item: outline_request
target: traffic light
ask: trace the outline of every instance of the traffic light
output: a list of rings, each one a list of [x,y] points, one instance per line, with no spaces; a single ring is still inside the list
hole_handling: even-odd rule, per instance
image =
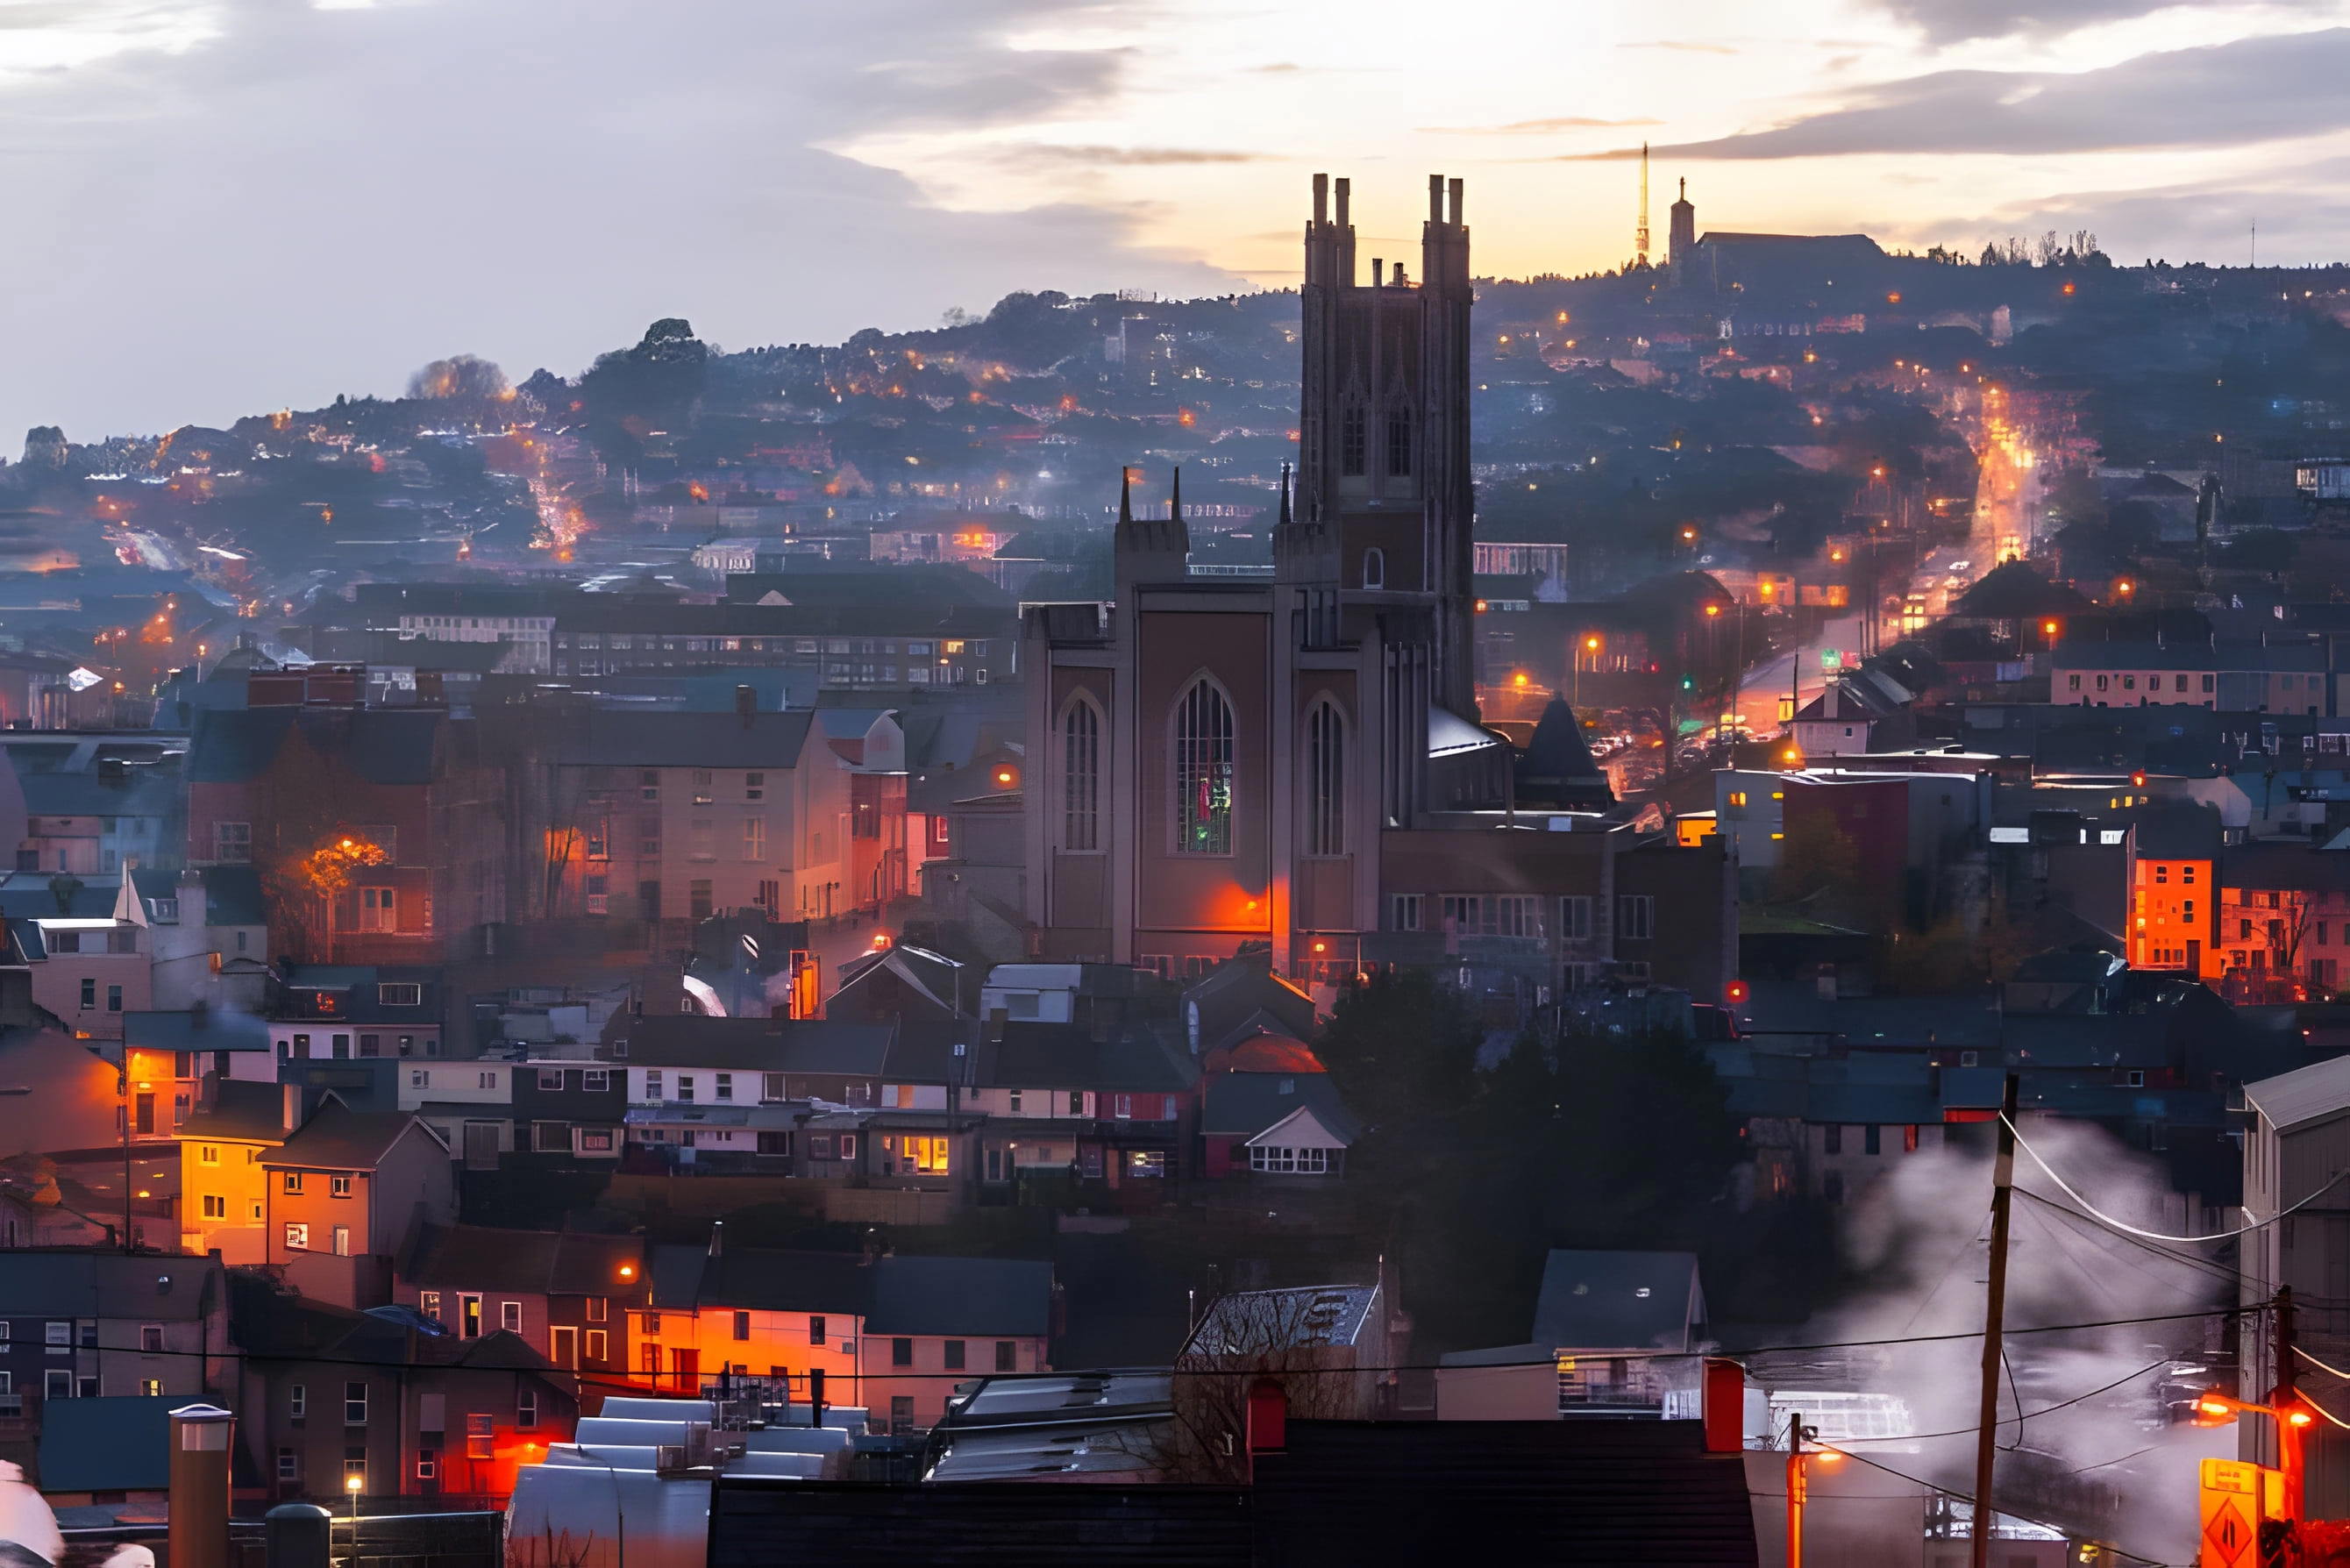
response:
[[[1694,677],[1689,674],[1684,674],[1680,679],[1680,689],[1685,692],[1692,692],[1695,688]]]
[[[1742,1004],[1747,1001],[1749,993],[1748,984],[1742,980],[1731,980],[1727,985],[1725,994],[1727,1002],[1733,1005]]]

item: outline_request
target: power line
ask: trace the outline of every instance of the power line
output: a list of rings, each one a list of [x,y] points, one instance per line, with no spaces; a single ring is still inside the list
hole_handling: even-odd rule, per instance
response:
[[[2145,1230],[2104,1213],[2063,1179],[2010,1122],[2008,1126],[2017,1142],[2048,1177],[2085,1211],[2113,1229],[2154,1241],[2188,1243],[2226,1240],[2271,1226],[2309,1204],[2350,1175],[2350,1169],[2340,1171],[2300,1200],[2268,1219],[2230,1230],[2202,1235],[2173,1235]]]
[[[2012,1375],[2011,1370],[2011,1394],[2016,1400],[2018,1414],[1997,1422],[2000,1427],[2013,1425],[2020,1428],[2029,1420],[2079,1404],[2112,1390],[2169,1364],[2171,1357],[2166,1356],[2107,1384],[2062,1401],[2028,1412],[2022,1410],[2020,1396],[2013,1393]],[[1914,1442],[1976,1433],[1978,1427],[1971,1425],[1941,1432],[1846,1439],[1852,1442]]]
[[[1972,1495],[1899,1470],[1865,1455],[1823,1443],[1823,1449],[1834,1451],[1931,1492],[1975,1506]],[[2155,1568],[2186,1568],[2164,1561],[2131,1552],[2107,1542],[2099,1542],[2101,1549]],[[2016,1512],[2011,1509],[1994,1509],[1994,1519],[2002,1514],[2008,1518],[2068,1534],[2060,1524]]]

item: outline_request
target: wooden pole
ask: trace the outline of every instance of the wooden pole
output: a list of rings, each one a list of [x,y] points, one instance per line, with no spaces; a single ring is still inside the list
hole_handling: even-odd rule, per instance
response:
[[[1993,1479],[1998,1397],[2002,1367],[2004,1306],[2015,1147],[2014,1121],[2018,1105],[2018,1076],[2012,1072],[2005,1074],[1998,1129],[1991,1212],[1991,1231],[1979,1412],[1970,1559],[1971,1568],[1988,1568],[1993,1522]]]

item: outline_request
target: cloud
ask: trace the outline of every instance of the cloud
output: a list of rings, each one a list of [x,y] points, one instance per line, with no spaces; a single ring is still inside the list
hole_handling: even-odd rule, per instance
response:
[[[1630,49],[1647,49],[1733,56],[1741,53],[1736,47],[1724,44],[1711,42],[1673,40],[1656,40],[1621,43],[1617,47]]]
[[[1647,118],[1610,119],[1582,117],[1560,117],[1523,120],[1492,126],[1435,126],[1419,128],[1422,133],[1492,135],[1546,134],[1563,130],[1596,128],[1625,128],[1651,126],[1665,123],[1659,119]]]
[[[2350,66],[2350,27],[2255,37],[2211,46],[2143,55],[2108,67],[2074,73],[1967,70],[1939,72],[1852,90],[1835,107],[1764,130],[1653,150],[1659,156],[1738,160],[1873,154],[2057,153],[2238,145],[2323,133],[2350,124],[2350,99],[2340,85]],[[1622,148],[1573,157],[1618,161],[1639,156],[1638,148]]]
[[[0,146],[9,147],[11,223],[42,240],[0,258],[0,319],[12,372],[0,386],[0,432],[60,421],[78,440],[330,400],[337,392],[392,391],[432,356],[473,351],[524,375],[539,364],[573,372],[660,316],[686,316],[707,338],[730,346],[839,338],[864,326],[911,324],[1020,288],[1225,290],[1230,274],[1135,243],[1139,213],[1070,201],[1019,213],[943,211],[901,173],[827,150],[913,128],[1018,130],[1116,109],[1131,57],[1121,52],[1014,47],[1097,0],[871,0],[853,8],[820,0],[418,0],[328,11],[287,0],[179,0],[211,23],[210,40],[176,50],[130,49],[0,86]]]
[[[1233,164],[1270,161],[1272,154],[1242,151],[1161,147],[1122,147],[1024,142],[1005,146],[996,151],[997,160],[1005,163],[1055,162],[1074,165],[1149,167]]]
[[[2057,35],[2097,24],[2139,16],[2168,8],[2177,0],[1875,0],[1878,9],[1921,31],[1933,45],[2019,35]],[[2308,0],[2286,0],[2287,6],[2314,14],[2321,8]]]

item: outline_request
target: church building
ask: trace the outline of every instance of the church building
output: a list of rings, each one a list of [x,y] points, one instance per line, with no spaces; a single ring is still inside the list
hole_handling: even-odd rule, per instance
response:
[[[1477,721],[1471,578],[1471,276],[1461,182],[1431,178],[1418,276],[1377,259],[1360,281],[1347,181],[1315,175],[1302,294],[1300,451],[1294,493],[1284,473],[1271,577],[1192,575],[1179,473],[1163,512],[1119,495],[1113,602],[1031,606],[1024,621],[1022,662],[1029,701],[1025,911],[1039,958],[1130,964],[1172,975],[1201,973],[1247,943],[1269,944],[1284,973],[1324,982],[1372,963],[1402,962],[1496,968],[1492,982],[1530,1002],[1608,972],[1716,989],[1727,980],[1734,931],[1721,848],[1679,848],[1655,815],[1617,810],[1565,703],[1555,703],[1523,754]],[[1653,909],[1659,897],[1697,900],[1700,918],[1665,938]]]

